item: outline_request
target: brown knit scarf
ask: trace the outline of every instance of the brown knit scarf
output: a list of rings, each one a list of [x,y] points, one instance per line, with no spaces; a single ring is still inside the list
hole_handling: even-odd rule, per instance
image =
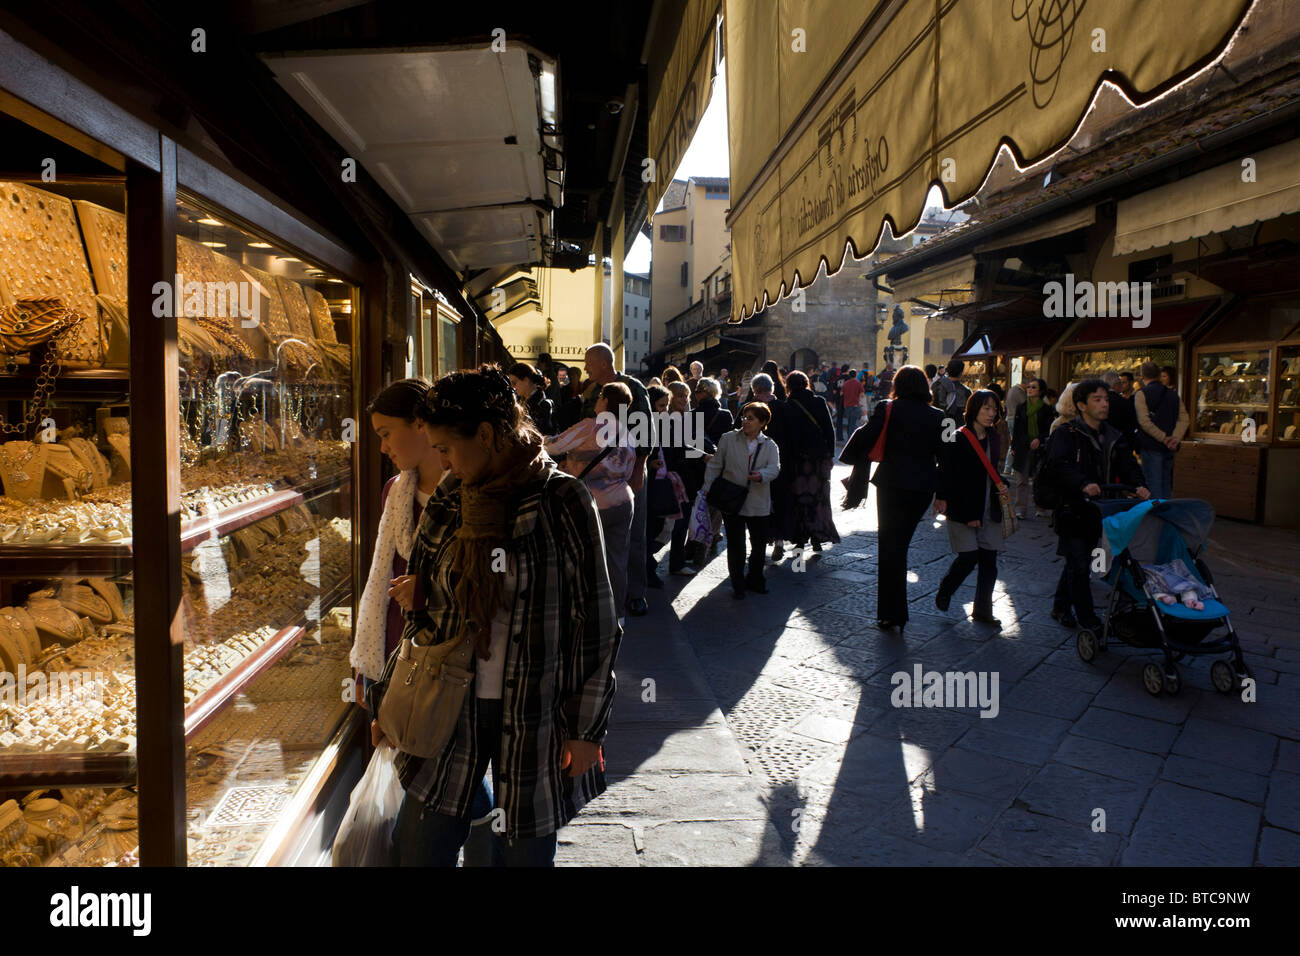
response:
[[[472,641],[479,657],[486,660],[490,657],[491,621],[502,601],[503,584],[501,571],[492,571],[493,551],[508,546],[507,511],[521,490],[544,472],[546,460],[541,443],[517,445],[497,470],[476,484],[461,484],[461,525],[456,534],[450,553],[452,569],[458,577],[453,596],[465,622],[465,637]]]

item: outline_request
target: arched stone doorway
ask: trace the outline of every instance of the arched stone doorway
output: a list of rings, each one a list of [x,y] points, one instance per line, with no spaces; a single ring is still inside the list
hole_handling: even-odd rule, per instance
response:
[[[790,363],[787,367],[789,371],[797,370],[806,372],[809,366],[816,368],[819,367],[818,355],[816,351],[810,348],[802,348],[796,350],[791,354]]]

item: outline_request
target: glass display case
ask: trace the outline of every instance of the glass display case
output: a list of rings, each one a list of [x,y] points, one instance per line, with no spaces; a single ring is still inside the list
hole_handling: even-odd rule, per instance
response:
[[[175,524],[138,527],[132,516],[132,444],[157,440],[132,432],[131,387],[159,370],[132,368],[127,276],[127,187],[109,166],[94,177],[43,182],[40,172],[0,182],[0,715],[0,865],[131,865],[139,858],[135,610],[153,595],[134,579],[134,548],[143,535],[179,534],[188,861],[197,865],[266,863],[288,819],[315,799],[313,769],[353,707],[349,666],[354,576],[354,316],[359,289],[191,198],[177,204],[176,281],[155,286],[154,315],[175,309],[179,368],[174,385],[179,429],[180,513]]]
[[[1198,434],[1231,436],[1242,434],[1248,422],[1254,422],[1256,441],[1269,441],[1272,436],[1272,422],[1270,418],[1270,348],[1199,349],[1196,355],[1196,404],[1192,431]]]
[[[351,350],[355,289],[284,249],[229,222],[221,213],[183,200],[178,211],[178,270],[187,286],[197,282],[179,320],[192,339],[182,336],[179,387],[184,518],[181,529],[182,607],[187,663],[185,679],[188,854],[191,865],[248,864],[258,859],[271,832],[350,708],[353,509]],[[226,290],[226,303],[208,291]]]
[[[1274,441],[1300,441],[1300,345],[1281,346],[1278,351],[1276,419],[1274,433]]]
[[[1077,382],[1090,378],[1098,378],[1106,372],[1112,370],[1118,373],[1130,372],[1140,384],[1139,367],[1146,361],[1152,361],[1161,366],[1178,366],[1178,347],[1176,342],[1165,344],[1096,350],[1078,350],[1066,352],[1064,356],[1068,382]]]
[[[57,184],[43,182],[38,169],[28,179],[0,181],[0,491],[0,821],[0,865],[13,866],[131,864],[137,847],[134,622],[135,591],[130,548],[132,535],[127,364],[130,343],[124,319],[99,297],[84,248],[78,204],[93,199],[124,222],[125,187],[111,169],[86,161],[95,178],[66,177]]]

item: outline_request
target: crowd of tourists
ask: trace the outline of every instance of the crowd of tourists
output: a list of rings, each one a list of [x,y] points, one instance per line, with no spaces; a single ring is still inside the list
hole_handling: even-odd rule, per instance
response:
[[[1092,500],[1115,488],[1143,498],[1169,496],[1174,453],[1189,424],[1169,371],[1145,362],[1138,382],[1121,372],[1066,385],[1057,397],[1042,379],[972,389],[962,381],[963,366],[828,367],[788,371],[771,362],[742,381],[693,361],[686,374],[670,366],[646,383],[618,371],[608,345],[589,347],[580,370],[550,360],[453,372],[432,384],[411,378],[386,386],[367,408],[382,451],[399,473],[384,487],[377,541],[358,615],[352,661],[377,748],[387,743],[404,794],[392,833],[392,862],[407,865],[495,865],[551,865],[557,830],[605,788],[602,745],[614,694],[613,666],[627,615],[645,615],[665,549],[668,575],[692,576],[725,548],[730,595],[768,594],[765,564],[840,541],[832,516],[831,473],[836,459],[851,466],[843,506],[858,507],[874,485],[879,519],[877,628],[901,632],[908,621],[908,547],[926,511],[945,516],[953,559],[934,599],[945,613],[959,585],[976,571],[973,620],[992,626],[998,555],[1017,521],[1050,513],[1063,561],[1052,616],[1065,626],[1097,624],[1087,579],[1101,524]]]

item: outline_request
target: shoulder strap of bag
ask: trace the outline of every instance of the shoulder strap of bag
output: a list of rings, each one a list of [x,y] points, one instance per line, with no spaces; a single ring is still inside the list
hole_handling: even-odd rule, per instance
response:
[[[581,480],[585,478],[590,471],[601,461],[613,451],[613,446],[607,446],[595,457],[591,460],[577,477]]]
[[[973,448],[996,487],[1002,487],[1005,483],[992,466],[983,448],[973,432],[963,426],[959,431],[963,433]]]
[[[812,424],[816,427],[820,427],[817,421],[810,411],[803,405],[803,403],[793,399],[793,404],[797,405]]]

